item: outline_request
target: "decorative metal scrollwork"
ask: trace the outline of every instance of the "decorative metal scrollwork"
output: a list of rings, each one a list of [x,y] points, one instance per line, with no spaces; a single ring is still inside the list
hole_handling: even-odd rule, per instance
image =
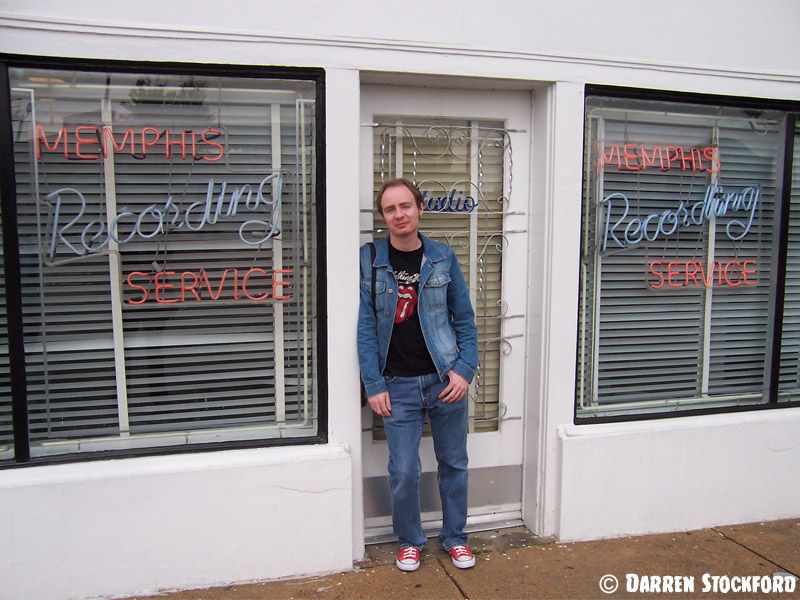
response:
[[[510,244],[509,234],[525,231],[506,227],[508,216],[525,214],[510,211],[513,175],[513,155],[510,131],[495,127],[483,127],[474,122],[469,125],[388,123],[376,123],[376,144],[375,168],[381,182],[403,175],[423,191],[426,215],[426,221],[425,234],[451,246],[460,257],[469,256],[469,280],[473,290],[478,331],[479,366],[470,389],[470,419],[477,427],[482,422],[481,430],[487,430],[491,423],[518,417],[507,417],[507,407],[500,398],[499,375],[495,371],[498,360],[514,351],[513,339],[523,334],[504,334],[502,322],[522,315],[510,315],[509,303],[502,298],[498,276],[506,259],[504,255]],[[381,233],[382,229],[369,229],[362,233]]]
[[[412,181],[421,188],[432,184],[441,190],[447,196],[461,186],[472,189],[479,195],[476,199],[486,212],[494,214],[507,214],[511,196],[513,175],[513,150],[509,132],[502,128],[432,125],[390,124],[378,124],[380,140],[380,176],[382,181],[392,174],[392,151],[396,152],[399,140],[403,145],[410,143]],[[478,185],[468,180],[457,181],[449,186],[434,179],[417,180],[418,162],[421,158],[431,161],[441,160],[449,157],[461,163],[468,163],[474,158],[478,158]],[[495,149],[507,154],[508,168],[507,189],[496,198],[491,200],[486,199],[480,187],[483,177],[483,157],[488,149]],[[473,138],[473,131],[477,137]]]

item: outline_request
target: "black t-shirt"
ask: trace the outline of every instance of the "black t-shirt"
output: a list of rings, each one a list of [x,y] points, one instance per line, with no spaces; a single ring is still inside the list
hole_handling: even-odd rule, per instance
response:
[[[423,248],[408,252],[397,250],[389,244],[389,257],[398,285],[398,300],[394,318],[394,325],[388,353],[384,375],[408,377],[435,373],[436,369],[426,346],[420,324],[418,313],[418,284],[423,253]]]

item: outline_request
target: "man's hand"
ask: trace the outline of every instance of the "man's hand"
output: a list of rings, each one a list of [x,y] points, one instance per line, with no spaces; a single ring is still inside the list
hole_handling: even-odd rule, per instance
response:
[[[390,416],[391,412],[391,406],[390,397],[388,392],[382,392],[378,394],[370,397],[368,399],[370,406],[375,413],[381,416]]]
[[[439,398],[446,403],[453,403],[459,401],[465,397],[469,386],[465,378],[452,370],[448,372],[449,381],[450,381],[447,387],[439,394]]]

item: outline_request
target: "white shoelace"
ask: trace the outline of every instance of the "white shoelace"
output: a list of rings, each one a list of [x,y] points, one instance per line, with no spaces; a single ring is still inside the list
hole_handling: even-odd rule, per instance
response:
[[[402,549],[399,556],[399,560],[413,559],[416,560],[418,555],[417,553],[417,549],[413,547],[408,547]]]

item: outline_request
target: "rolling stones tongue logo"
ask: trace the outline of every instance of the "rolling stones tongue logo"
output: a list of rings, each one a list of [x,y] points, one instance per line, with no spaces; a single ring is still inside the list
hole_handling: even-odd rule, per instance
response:
[[[417,302],[418,296],[416,286],[408,286],[400,285],[398,289],[398,300],[394,320],[395,325],[401,323],[413,315]]]

